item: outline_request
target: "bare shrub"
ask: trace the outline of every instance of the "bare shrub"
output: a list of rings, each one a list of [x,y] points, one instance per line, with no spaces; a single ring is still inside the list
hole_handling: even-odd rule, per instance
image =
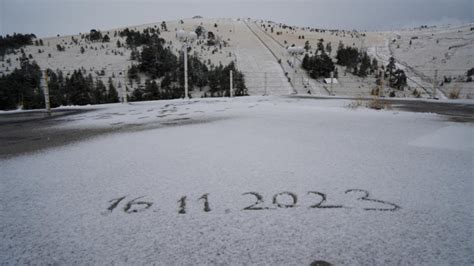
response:
[[[356,109],[362,107],[363,107],[364,101],[362,98],[359,97],[349,103],[346,107],[350,109]]]
[[[374,97],[373,99],[367,102],[366,107],[372,109],[379,110],[386,109],[390,109],[392,108],[391,104],[385,101],[381,101],[378,97]]]
[[[452,99],[459,99],[460,93],[460,89],[459,89],[455,87],[451,89],[449,93],[449,98]]]

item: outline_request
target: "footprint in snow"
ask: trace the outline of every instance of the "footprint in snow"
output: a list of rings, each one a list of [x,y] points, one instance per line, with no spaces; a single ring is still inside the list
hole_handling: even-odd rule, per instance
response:
[[[173,119],[170,121],[179,121],[190,120],[190,118],[188,117],[183,117],[185,118],[179,118]]]

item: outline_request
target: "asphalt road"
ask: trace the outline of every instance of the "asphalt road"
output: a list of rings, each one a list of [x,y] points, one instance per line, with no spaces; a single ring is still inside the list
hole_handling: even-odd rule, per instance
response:
[[[5,158],[39,150],[46,148],[50,148],[59,146],[105,133],[109,130],[99,129],[75,130],[56,129],[50,128],[64,122],[69,116],[90,111],[61,109],[53,111],[51,117],[44,110],[2,114],[0,116],[0,158]]]
[[[401,99],[381,98],[380,101],[383,104],[387,104],[390,108],[398,110],[422,113],[435,113],[444,116],[451,121],[460,122],[474,122],[474,103],[440,102],[435,101],[417,100],[410,99],[408,100]],[[343,99],[348,100],[359,100],[352,97],[329,97],[307,96],[290,96],[288,97],[296,98],[324,100],[339,100]],[[374,100],[371,98],[361,98],[359,99],[367,102]]]

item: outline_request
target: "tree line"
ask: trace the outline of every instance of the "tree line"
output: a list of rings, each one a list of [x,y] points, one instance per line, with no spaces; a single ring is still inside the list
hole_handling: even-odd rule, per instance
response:
[[[4,57],[4,55],[14,51],[14,50],[26,45],[33,45],[33,40],[37,37],[33,34],[23,34],[15,33],[12,35],[8,35],[8,33],[5,37],[1,35],[0,36],[0,56]]]
[[[147,28],[142,32],[126,29],[120,32],[120,36],[126,37],[126,44],[134,49],[132,55],[138,63],[131,66],[127,74],[131,87],[134,81],[140,85],[131,94],[132,101],[182,98],[184,89],[184,75],[183,54],[176,56],[169,47],[165,47],[165,40],[159,37],[159,29]],[[95,79],[83,69],[76,70],[66,76],[59,70],[55,71],[47,69],[48,82],[51,108],[63,105],[78,105],[111,103],[119,101],[118,93],[111,78],[106,86],[101,79]],[[36,62],[32,61],[23,53],[20,59],[20,69],[15,69],[11,74],[0,76],[0,109],[9,110],[21,107],[25,109],[44,108],[44,96],[41,86],[42,73]],[[234,92],[236,96],[248,95],[244,80],[244,75],[238,70],[233,62],[226,66],[208,66],[197,57],[189,54],[188,67],[189,72],[188,81],[190,91],[196,89],[210,88],[206,96],[220,96],[229,94],[230,86],[229,71],[233,70],[234,82]],[[15,35],[19,41],[13,41],[12,37],[8,37],[8,47],[16,47],[22,43],[32,44],[33,35],[25,38]],[[104,41],[104,37],[100,31],[92,30],[85,38],[91,41]],[[140,78],[143,74],[146,78],[144,86],[141,85]],[[144,46],[140,53],[136,46]],[[123,85],[119,83],[119,88]]]
[[[87,34],[84,36],[82,37],[92,42],[99,42],[97,41],[105,42],[109,42],[110,40],[110,36],[109,38],[108,34],[103,35],[99,30],[91,29],[89,34]],[[74,38],[72,36],[72,38],[74,42]]]
[[[127,74],[130,83],[141,84],[140,73],[146,76],[145,84],[141,87],[139,86],[132,94],[131,101],[168,99],[184,97],[184,53],[181,53],[178,58],[169,48],[164,46],[165,40],[157,36],[156,32],[152,34],[143,32],[140,38],[138,34],[134,39],[139,40],[147,40],[141,52],[136,51],[132,55],[132,59],[139,62],[130,67]],[[244,80],[244,75],[238,70],[233,62],[226,66],[221,65],[217,66],[211,65],[211,69],[196,56],[192,55],[188,55],[188,82],[189,90],[192,91],[197,87],[201,90],[206,87],[209,87],[209,93],[204,94],[211,97],[216,96],[228,95],[230,90],[230,70],[233,70],[234,90],[235,96],[243,96],[248,95]],[[189,49],[185,52],[189,53]],[[157,79],[161,80],[157,83]]]
[[[395,89],[402,90],[407,86],[407,77],[404,71],[396,67],[395,60],[392,56],[386,66],[382,66],[380,73],[378,70],[378,61],[374,58],[371,60],[370,56],[364,51],[360,51],[354,47],[346,46],[341,42],[340,42],[335,56],[337,65],[346,67],[346,70],[357,76],[365,78],[370,75],[374,75],[376,79],[376,84],[380,86],[382,75],[387,82],[386,84]],[[329,42],[325,47],[323,43],[324,39],[320,39],[317,45],[317,48],[315,54],[310,56],[306,53],[302,62],[302,68],[305,69],[312,78],[325,78],[329,77],[331,72],[334,72],[334,77],[338,78],[337,68],[330,56],[332,49]],[[304,48],[308,51],[311,47],[307,41]]]
[[[118,93],[110,77],[107,86],[104,83],[101,79],[94,79],[91,74],[86,76],[83,74],[84,70],[79,69],[74,71],[71,75],[64,76],[60,70],[56,71],[47,68],[48,84],[51,107],[57,107],[63,105],[81,105],[92,104],[113,103],[119,101]],[[20,60],[20,68],[7,75],[0,76],[0,110],[9,110],[16,109],[20,107],[24,109],[33,109],[44,108],[44,93],[41,87],[42,72],[35,61],[31,61],[23,54]]]
[[[159,41],[163,40],[163,42],[165,41],[161,38],[159,38],[160,31],[161,30],[150,27],[143,29],[143,32],[137,31],[127,28],[123,30],[118,33],[119,36],[126,39],[126,44],[130,47],[136,47],[144,45],[150,45],[157,41]]]
[[[31,63],[24,53],[20,58],[20,68],[13,71],[7,75],[2,75],[0,78],[0,110],[8,110],[17,109],[20,105],[25,109],[44,108],[44,100],[43,93],[40,88],[41,74],[40,67],[33,61]]]
[[[81,105],[94,104],[115,103],[119,102],[119,98],[117,90],[113,82],[112,77],[109,77],[107,87],[99,77],[94,80],[91,74],[85,75],[83,73],[84,71],[80,69],[72,71],[72,74],[65,77],[61,71],[56,72],[48,68],[47,72],[50,101],[51,107],[57,107],[63,105]]]
[[[344,66],[355,75],[361,77],[366,77],[369,75],[376,73],[378,66],[378,62],[375,58],[371,60],[366,51],[360,51],[356,48],[348,46],[346,48],[340,41],[338,48],[336,56],[338,66],[339,65]]]

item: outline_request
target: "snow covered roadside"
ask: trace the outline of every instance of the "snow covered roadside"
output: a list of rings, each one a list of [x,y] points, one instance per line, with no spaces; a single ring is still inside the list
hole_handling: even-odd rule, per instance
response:
[[[350,101],[335,101],[255,97],[193,100],[186,104],[182,100],[99,106],[97,110],[71,117],[61,126],[71,128],[123,126],[133,124],[171,124],[144,131],[108,135],[62,147],[0,161],[0,263],[118,264],[258,264],[307,265],[315,260],[323,260],[336,264],[468,264],[474,262],[473,241],[473,125],[447,122],[436,115],[392,111],[352,110],[343,107]],[[263,202],[252,206],[257,200],[256,194],[261,195]],[[327,200],[321,203],[323,193]]]

